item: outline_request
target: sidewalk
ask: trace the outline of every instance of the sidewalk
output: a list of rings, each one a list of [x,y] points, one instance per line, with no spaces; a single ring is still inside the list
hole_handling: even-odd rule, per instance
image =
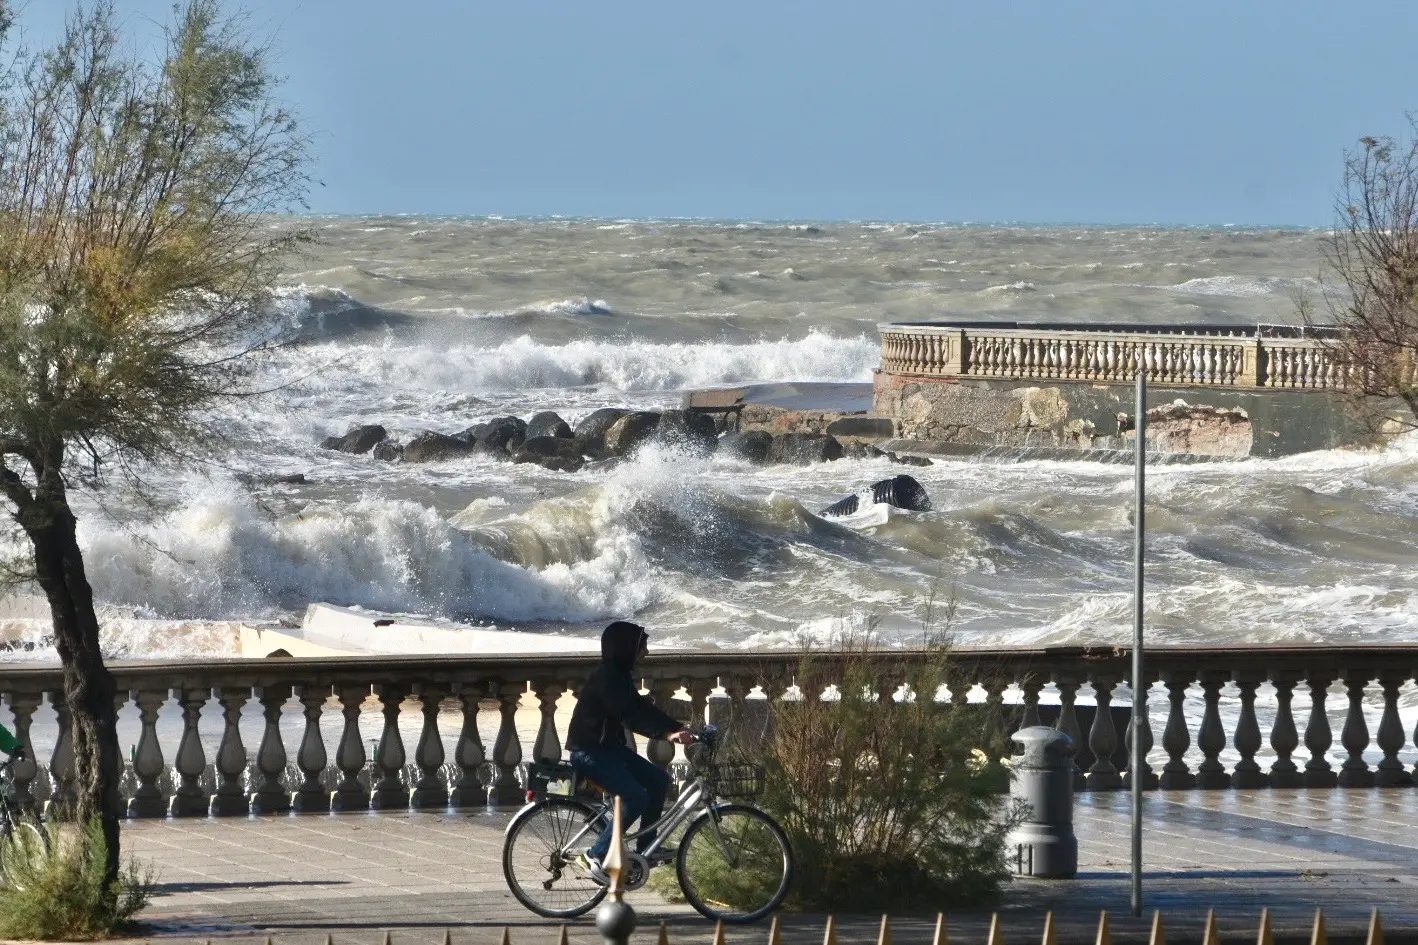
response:
[[[1254,940],[1260,909],[1269,906],[1278,938],[1307,937],[1315,906],[1324,908],[1331,941],[1360,940],[1372,908],[1380,908],[1388,942],[1418,940],[1418,789],[1381,791],[1172,792],[1147,796],[1145,921],[1128,918],[1129,797],[1124,793],[1080,795],[1077,811],[1081,869],[1076,881],[1017,880],[1006,887],[998,908],[1006,941],[1018,945],[1038,942],[1046,910],[1054,910],[1059,942],[1092,942],[1100,910],[1107,909],[1115,941],[1144,940],[1152,909],[1161,908],[1171,942],[1199,941],[1207,909],[1215,908],[1223,938]],[[387,929],[394,943],[439,945],[447,931],[455,945],[494,945],[508,925],[514,945],[554,945],[560,925],[529,914],[507,893],[500,867],[501,840],[509,814],[382,813],[272,819],[139,821],[125,827],[126,851],[157,866],[161,894],[143,915],[143,939],[194,941],[230,937],[287,945],[382,943]],[[670,923],[672,942],[708,943],[713,928],[687,907],[667,904],[643,890],[629,897],[641,917],[637,939],[652,942],[662,919]],[[949,936],[953,942],[984,942],[991,910],[948,915]],[[784,916],[784,943],[821,943],[824,916]],[[893,940],[929,943],[935,916],[892,916]],[[875,942],[879,916],[839,917],[840,942]],[[592,945],[600,941],[589,916],[571,925],[571,942]],[[766,941],[766,924],[729,932],[729,943]]]

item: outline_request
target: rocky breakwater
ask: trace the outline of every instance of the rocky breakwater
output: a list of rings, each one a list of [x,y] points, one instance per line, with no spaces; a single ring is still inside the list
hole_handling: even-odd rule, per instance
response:
[[[367,454],[382,461],[416,463],[482,456],[517,463],[528,463],[559,472],[577,472],[589,464],[607,465],[630,457],[649,443],[703,456],[719,453],[756,465],[806,465],[849,457],[862,458],[889,455],[859,437],[838,437],[804,424],[795,429],[725,429],[722,414],[692,408],[653,411],[601,408],[580,419],[574,427],[552,410],[524,419],[512,416],[493,418],[457,432],[422,431],[403,443],[396,442],[382,425],[357,425],[341,436],[329,436],[321,444],[325,449],[354,454]]]

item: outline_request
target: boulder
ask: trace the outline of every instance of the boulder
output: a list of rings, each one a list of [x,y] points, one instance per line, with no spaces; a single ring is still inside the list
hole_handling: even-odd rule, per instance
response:
[[[606,431],[603,443],[604,455],[620,458],[628,457],[653,436],[660,421],[660,414],[653,412],[637,411],[623,415]]]
[[[843,449],[840,442],[834,437],[826,434],[800,433],[785,433],[774,437],[767,461],[773,464],[808,465],[816,463],[836,460],[843,457]]]
[[[726,455],[758,465],[766,465],[773,442],[773,434],[760,430],[726,433],[719,441],[718,449],[721,455]]]
[[[522,444],[526,437],[527,423],[519,418],[509,416],[497,418],[489,422],[485,431],[477,438],[475,448],[479,454],[507,455]]]
[[[387,431],[382,425],[358,425],[339,437],[328,437],[321,444],[321,448],[356,454],[362,454],[369,451],[387,438]]]
[[[698,455],[706,455],[714,451],[717,444],[717,435],[713,418],[700,411],[673,409],[661,413],[659,422],[655,429],[653,438],[655,442]]]
[[[849,440],[842,443],[843,449],[843,457],[850,459],[868,459],[886,456],[887,453],[874,445],[860,440]]]
[[[553,470],[565,472],[575,472],[582,468],[585,462],[575,441],[568,438],[545,435],[527,439],[512,453],[512,462],[517,463],[534,463]]]
[[[584,455],[600,458],[604,456],[604,437],[612,425],[629,412],[618,408],[600,408],[581,420],[574,429],[573,435],[580,445]]]
[[[403,458],[404,449],[403,445],[387,440],[377,445],[373,451],[373,458],[390,462],[397,461]]]
[[[475,443],[484,436],[491,425],[489,422],[480,422],[453,435],[457,438],[471,444]]]
[[[910,455],[899,455],[893,452],[887,452],[885,455],[893,462],[898,464],[917,467],[925,467],[933,465],[933,461],[929,458],[924,456]]]
[[[431,431],[424,431],[413,438],[404,446],[402,455],[405,462],[425,462],[442,460],[467,456],[473,451],[473,446],[465,441],[455,437]]]
[[[547,436],[565,439],[571,439],[574,435],[569,425],[555,411],[544,411],[535,415],[528,421],[525,433],[525,439],[530,440],[540,437]]]

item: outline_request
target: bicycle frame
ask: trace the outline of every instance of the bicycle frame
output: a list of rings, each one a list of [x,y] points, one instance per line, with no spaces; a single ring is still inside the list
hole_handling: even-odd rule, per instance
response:
[[[667,836],[689,819],[703,810],[712,810],[713,800],[705,789],[702,780],[698,776],[685,785],[678,798],[657,821],[625,836],[627,842],[635,840],[652,831],[658,831],[658,835],[653,843],[643,851],[639,851],[639,855],[649,857],[664,843]],[[566,849],[571,849],[595,827],[597,836],[612,823],[614,809],[612,804],[603,804],[594,817],[566,843]]]

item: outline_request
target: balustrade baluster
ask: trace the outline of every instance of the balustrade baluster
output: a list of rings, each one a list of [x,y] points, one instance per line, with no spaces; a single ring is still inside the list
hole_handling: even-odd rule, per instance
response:
[[[481,779],[481,769],[485,762],[485,754],[477,722],[483,689],[481,685],[469,683],[459,683],[454,686],[462,707],[462,724],[459,737],[455,750],[455,758],[460,774],[451,794],[451,803],[457,807],[484,806],[487,801],[487,790]]]
[[[538,761],[560,762],[562,758],[563,750],[556,726],[557,701],[565,688],[558,683],[546,680],[533,681],[533,688],[539,703],[540,723],[533,749],[533,758]]]
[[[1082,734],[1077,718],[1075,703],[1079,682],[1070,676],[1061,674],[1056,680],[1056,686],[1060,693],[1061,708],[1056,728],[1069,736],[1075,746],[1083,745]],[[1073,763],[1075,790],[1083,789],[1086,783],[1083,774],[1076,760]]]
[[[25,760],[15,762],[12,769],[12,798],[21,809],[28,809],[35,803],[31,787],[38,772],[38,765],[30,733],[33,715],[42,702],[42,692],[16,692],[10,694],[10,703],[14,717],[14,738],[25,750]]]
[[[406,689],[400,684],[391,683],[378,685],[376,691],[381,701],[384,721],[375,762],[376,771],[380,776],[371,793],[370,806],[375,809],[391,809],[408,808],[410,800],[409,791],[403,781],[403,772],[406,759],[406,754],[399,726],[399,718]]]
[[[285,813],[291,810],[290,797],[283,783],[287,759],[279,724],[283,708],[291,690],[289,686],[260,687],[255,692],[262,706],[265,725],[262,739],[257,752],[257,768],[261,776],[261,784],[249,795],[250,809],[253,814]]]
[[[1337,785],[1337,777],[1325,755],[1332,743],[1332,734],[1325,706],[1328,686],[1334,677],[1327,673],[1311,673],[1308,678],[1311,696],[1311,707],[1304,738],[1305,744],[1311,755],[1305,766],[1304,783],[1306,787],[1333,787]]]
[[[330,693],[329,686],[300,686],[294,688],[294,694],[301,701],[305,723],[303,735],[297,756],[297,764],[304,777],[302,783],[292,798],[292,808],[299,812],[327,812],[330,808],[330,795],[324,788],[321,779],[328,762],[320,721],[324,705]]]
[[[1300,744],[1292,710],[1293,689],[1299,676],[1293,672],[1272,671],[1271,680],[1276,690],[1277,712],[1270,739],[1270,743],[1277,756],[1269,771],[1270,786],[1277,788],[1292,788],[1304,786],[1304,779],[1291,755]]]
[[[1376,785],[1382,787],[1405,786],[1412,784],[1413,779],[1397,756],[1404,746],[1405,736],[1398,711],[1399,689],[1408,674],[1402,670],[1387,670],[1379,674],[1378,680],[1384,693],[1384,709],[1377,733],[1377,744],[1385,756],[1378,764],[1374,780]]]
[[[1113,688],[1116,684],[1116,678],[1095,673],[1090,680],[1095,690],[1096,710],[1089,735],[1089,746],[1095,759],[1087,775],[1087,789],[1093,791],[1118,789],[1122,783],[1122,778],[1113,760],[1113,755],[1117,748],[1117,735],[1110,710]]]
[[[181,697],[183,720],[183,732],[175,760],[175,767],[181,781],[175,790],[170,806],[170,812],[174,817],[189,816],[206,816],[210,800],[201,786],[201,778],[206,766],[205,752],[199,734],[200,713],[213,692],[207,688],[181,689]]]
[[[1022,697],[1023,711],[1019,728],[1021,729],[1040,725],[1039,703],[1042,684],[1032,677],[1027,676],[1019,682]]]
[[[1251,672],[1237,672],[1233,677],[1240,691],[1241,710],[1234,736],[1234,745],[1241,757],[1233,769],[1232,786],[1241,789],[1261,788],[1267,786],[1269,780],[1255,759],[1256,754],[1262,746],[1262,738],[1255,711],[1256,690],[1263,677]]]
[[[246,771],[247,755],[239,729],[241,711],[251,693],[250,689],[225,687],[213,691],[223,707],[224,732],[216,756],[217,785],[215,793],[211,796],[208,811],[211,816],[246,816],[250,811],[250,805],[242,781]]]
[[[419,777],[410,798],[411,807],[445,809],[449,803],[449,790],[439,775],[446,757],[438,721],[444,690],[438,686],[427,684],[418,684],[413,688],[420,701],[422,717],[422,726],[415,753],[415,761],[419,770]]]
[[[672,717],[683,720],[677,711],[673,695],[677,687],[676,683],[654,679],[650,684],[652,698],[656,705]],[[664,739],[651,739],[647,746],[646,754],[648,759],[659,768],[668,774],[675,755],[675,745]],[[676,786],[671,778],[670,793],[676,795]]]
[[[336,754],[336,766],[344,775],[331,795],[330,810],[337,811],[367,810],[370,802],[370,792],[359,779],[367,759],[359,724],[361,707],[370,690],[368,686],[340,687],[338,694],[344,721],[340,742]]]
[[[1133,699],[1142,698],[1143,710],[1141,714],[1141,742],[1142,756],[1141,783],[1144,790],[1155,790],[1159,784],[1159,779],[1147,758],[1154,744],[1149,712],[1149,696],[1150,682],[1144,682],[1140,694],[1134,692]],[[1134,773],[1131,768],[1134,755],[1133,751],[1134,739],[1137,735],[1133,717],[1130,717],[1125,736],[1125,744],[1128,754],[1128,770],[1123,780],[1125,785],[1129,787]]]
[[[72,722],[70,711],[62,691],[50,694],[56,713],[58,733],[50,764],[50,772],[54,790],[50,800],[46,806],[46,815],[59,820],[71,816],[76,801]]]
[[[1225,683],[1225,675],[1219,672],[1210,671],[1199,674],[1205,703],[1202,723],[1198,732],[1197,744],[1205,756],[1198,768],[1196,786],[1203,789],[1219,789],[1231,786],[1231,778],[1218,758],[1219,754],[1226,747],[1226,734],[1220,718],[1219,709],[1220,690]]]
[[[522,687],[500,680],[493,683],[493,694],[500,702],[500,724],[493,748],[493,761],[496,773],[493,795],[495,804],[502,806],[519,805],[523,799],[523,790],[518,780],[517,772],[523,756],[520,742],[515,723],[515,716],[522,692]]]
[[[1363,752],[1368,746],[1370,738],[1363,711],[1363,693],[1370,676],[1367,670],[1349,671],[1344,675],[1349,701],[1348,711],[1341,736],[1342,743],[1349,756],[1342,764],[1338,777],[1338,785],[1344,787],[1373,787],[1375,782],[1374,774],[1363,758]]]
[[[164,768],[164,760],[155,729],[159,710],[168,697],[168,690],[142,690],[132,692],[132,697],[139,711],[141,727],[141,733],[132,764],[138,785],[127,806],[127,816],[132,818],[163,817],[166,813],[167,804],[157,782]]]

